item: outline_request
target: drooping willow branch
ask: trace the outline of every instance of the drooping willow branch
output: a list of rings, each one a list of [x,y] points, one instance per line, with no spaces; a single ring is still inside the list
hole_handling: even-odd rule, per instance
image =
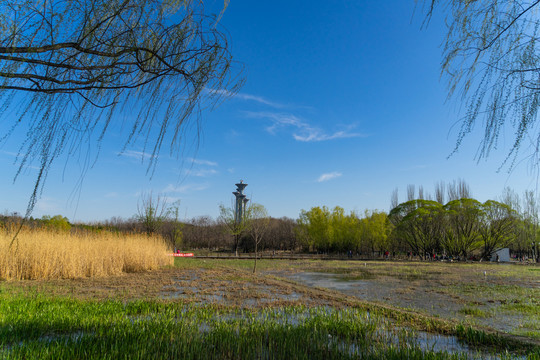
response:
[[[540,20],[539,16],[540,0],[481,0],[471,1],[449,0],[426,0],[427,10],[427,22],[437,10],[446,11],[448,31],[444,44],[442,67],[442,74],[447,79],[449,96],[456,96],[458,101],[464,105],[465,112],[463,116],[455,150],[459,148],[463,140],[474,128],[479,121],[484,131],[477,155],[478,160],[488,157],[492,151],[498,147],[501,134],[509,130],[513,131],[514,139],[510,146],[505,160],[501,167],[508,164],[511,171],[523,146],[528,146],[531,152],[530,156],[532,168],[539,169],[540,132],[537,127],[540,102],[540,57],[539,40]]]
[[[27,134],[19,149],[17,178],[23,169],[35,163],[39,169],[35,185],[27,210],[29,216],[41,193],[50,167],[60,155],[74,155],[81,151],[81,144],[96,143],[97,148],[111,127],[120,118],[128,125],[120,151],[140,140],[149,156],[149,171],[155,166],[155,162],[164,146],[173,154],[181,148],[187,120],[198,122],[201,109],[215,104],[223,94],[234,94],[243,82],[241,67],[233,61],[226,32],[218,26],[216,18],[211,12],[206,13],[202,1],[186,0],[5,0],[0,3],[0,100],[5,106],[0,107],[0,120],[8,129],[0,138],[6,140],[21,126]]]

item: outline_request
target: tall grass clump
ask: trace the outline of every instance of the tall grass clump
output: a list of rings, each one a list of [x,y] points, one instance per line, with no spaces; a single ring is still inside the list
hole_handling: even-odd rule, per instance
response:
[[[433,349],[440,338],[430,342],[420,341],[416,332],[401,328],[386,319],[359,309],[345,309],[293,307],[255,310],[221,309],[210,306],[192,306],[177,302],[171,303],[142,300],[127,303],[117,300],[103,301],[49,298],[39,295],[11,295],[0,292],[0,359],[215,359],[322,359],[417,360],[522,359],[526,357],[507,352],[489,353],[466,347]],[[528,359],[538,359],[533,352],[528,352]]]
[[[163,266],[173,264],[173,259],[166,253],[170,252],[164,240],[159,237],[140,234],[116,234],[108,232],[92,233],[72,233],[40,228],[36,229],[23,228],[13,241],[13,232],[8,229],[0,229],[0,279],[7,280],[26,280],[95,277],[100,277],[120,274],[124,272],[133,272],[156,269]]]

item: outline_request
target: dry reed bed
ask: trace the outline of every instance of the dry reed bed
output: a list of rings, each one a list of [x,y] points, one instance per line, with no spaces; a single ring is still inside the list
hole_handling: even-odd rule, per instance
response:
[[[173,264],[173,258],[166,254],[170,251],[162,238],[158,237],[151,237],[141,234],[116,234],[107,232],[95,233],[77,233],[61,232],[42,229],[23,229],[12,244],[13,232],[4,230],[0,231],[0,279],[7,280],[66,279],[72,278],[97,277],[116,275],[127,272],[134,272],[157,269],[164,266]]]

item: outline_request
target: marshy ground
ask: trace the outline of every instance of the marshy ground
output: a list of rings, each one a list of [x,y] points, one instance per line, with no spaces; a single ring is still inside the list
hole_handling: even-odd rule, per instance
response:
[[[261,260],[258,265],[259,269],[256,274],[251,273],[252,260],[206,260],[181,258],[176,260],[175,267],[152,271],[99,278],[85,279],[38,281],[26,281],[4,284],[4,288],[18,289],[33,288],[40,292],[58,296],[67,296],[79,299],[155,299],[244,308],[256,308],[295,305],[341,307],[359,301],[405,309],[446,320],[458,320],[478,326],[525,337],[540,342],[540,267],[531,265],[480,263],[395,262],[381,261]]]
[[[377,314],[401,327],[410,327],[418,330],[456,335],[456,329],[469,327],[500,336],[502,340],[517,344],[514,349],[524,346],[540,347],[540,267],[532,265],[514,265],[483,263],[453,263],[374,261],[264,260],[258,262],[256,274],[252,273],[253,261],[230,259],[215,260],[182,258],[175,260],[174,266],[157,270],[104,277],[54,280],[31,280],[0,283],[0,294],[7,298],[28,297],[45,297],[51,299],[68,299],[84,302],[112,302],[129,303],[143,301],[161,304],[171,311],[167,306],[198,306],[227,311],[267,311],[272,308],[357,309]]]

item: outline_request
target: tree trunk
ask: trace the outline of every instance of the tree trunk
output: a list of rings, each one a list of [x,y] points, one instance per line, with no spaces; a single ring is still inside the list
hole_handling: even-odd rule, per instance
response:
[[[256,272],[257,258],[257,246],[258,242],[256,240],[255,243],[255,258],[253,272],[254,273]]]

